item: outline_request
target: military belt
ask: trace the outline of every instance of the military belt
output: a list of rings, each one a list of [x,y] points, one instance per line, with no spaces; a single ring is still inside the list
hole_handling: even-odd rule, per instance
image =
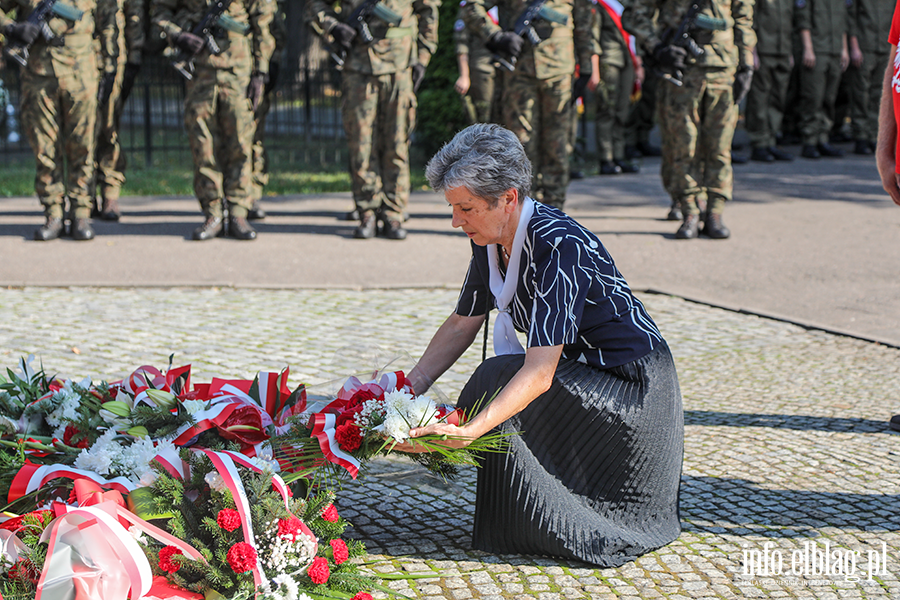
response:
[[[383,39],[397,39],[409,36],[412,36],[414,31],[412,27],[390,27],[386,32]]]

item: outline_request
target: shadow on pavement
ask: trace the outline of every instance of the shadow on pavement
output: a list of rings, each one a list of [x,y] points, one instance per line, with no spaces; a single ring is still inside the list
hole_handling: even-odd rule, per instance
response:
[[[684,412],[685,425],[745,427],[766,427],[797,430],[812,430],[838,432],[871,433],[890,433],[888,419],[882,420],[822,417],[806,415],[733,413],[710,411],[694,411]]]

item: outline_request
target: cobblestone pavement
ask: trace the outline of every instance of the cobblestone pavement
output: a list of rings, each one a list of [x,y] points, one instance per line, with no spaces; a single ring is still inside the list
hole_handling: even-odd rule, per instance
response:
[[[900,350],[658,295],[642,295],[675,354],[684,395],[686,440],[681,506],[683,533],[675,542],[622,567],[607,569],[537,557],[487,555],[470,549],[474,472],[467,469],[457,481],[443,482],[402,459],[378,459],[366,479],[346,484],[339,496],[339,509],[354,524],[353,535],[365,541],[378,571],[434,574],[433,578],[390,582],[408,597],[427,599],[708,598],[899,598],[900,590],[900,435],[887,430],[887,418],[900,410]],[[21,355],[36,354],[47,371],[68,377],[121,378],[141,364],[166,365],[173,351],[175,365],[191,363],[196,382],[215,377],[252,377],[256,371],[291,367],[291,384],[328,382],[368,363],[362,358],[375,345],[384,357],[409,353],[391,366],[407,368],[454,305],[456,290],[320,291],[315,290],[26,288],[0,290],[0,354],[4,366],[12,367]],[[475,346],[437,385],[453,400],[481,355]]]

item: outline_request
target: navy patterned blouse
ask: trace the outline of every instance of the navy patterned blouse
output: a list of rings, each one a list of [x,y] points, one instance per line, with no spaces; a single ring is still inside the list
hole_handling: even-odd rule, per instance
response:
[[[645,356],[662,341],[662,336],[640,301],[635,297],[597,236],[557,209],[535,201],[534,212],[527,226],[516,294],[511,303],[513,323],[518,331],[527,333],[526,347],[563,346],[563,357],[580,361],[599,368],[612,368]],[[460,316],[485,315],[488,297],[493,310],[495,303],[490,291],[490,273],[487,248],[472,244],[473,254],[455,311]]]

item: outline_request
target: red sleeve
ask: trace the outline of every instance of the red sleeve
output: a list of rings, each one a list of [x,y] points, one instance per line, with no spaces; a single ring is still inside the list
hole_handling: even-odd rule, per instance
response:
[[[900,11],[896,8],[900,7],[900,0],[898,0],[893,16],[892,23],[889,35],[889,43],[896,46],[900,40]]]

